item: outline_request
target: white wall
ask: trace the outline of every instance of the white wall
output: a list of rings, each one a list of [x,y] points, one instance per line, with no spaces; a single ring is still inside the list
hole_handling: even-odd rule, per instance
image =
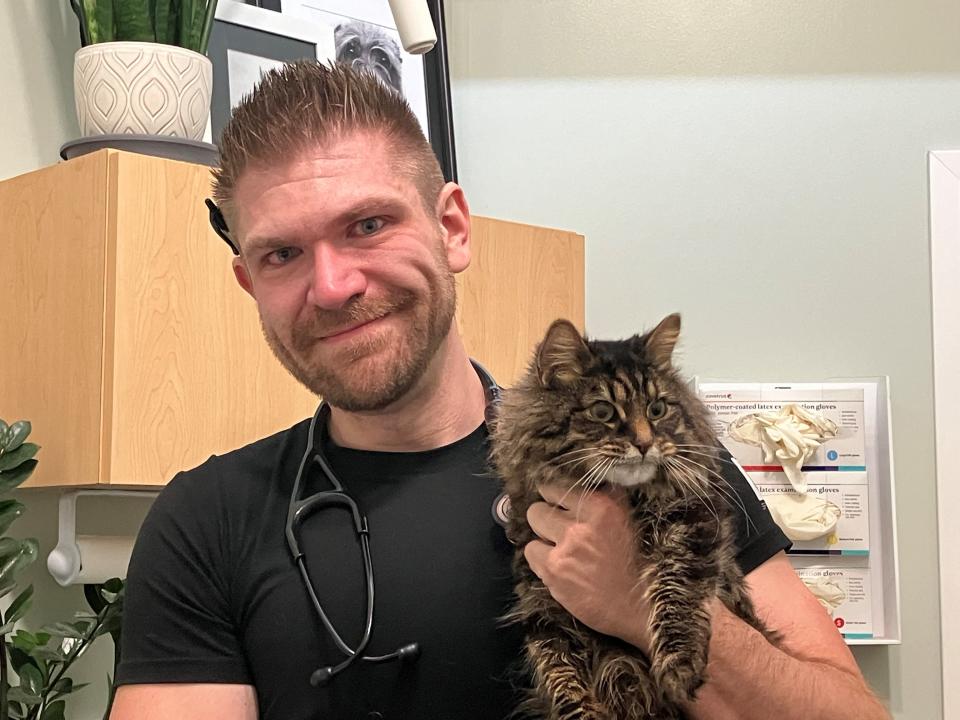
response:
[[[900,720],[934,720],[941,717],[935,479],[934,475],[926,150],[960,146],[960,49],[955,36],[960,7],[944,2],[753,1],[710,5],[689,0],[530,0],[451,0],[447,3],[459,172],[475,213],[575,230],[587,236],[587,330],[597,336],[621,337],[649,326],[673,309],[684,314],[683,366],[690,372],[713,377],[792,380],[887,374],[892,378],[904,639],[901,647],[855,650],[866,677]]]
[[[462,181],[477,213],[577,230],[587,236],[587,320],[591,333],[610,336],[630,334],[676,308],[685,314],[685,368],[703,375],[803,379],[823,376],[888,374],[892,377],[899,507],[904,642],[901,648],[862,648],[855,653],[870,681],[900,720],[934,720],[941,716],[932,425],[932,388],[925,150],[960,146],[960,46],[956,38],[960,7],[948,0],[751,0],[720,4],[675,0],[447,0],[457,140]],[[0,118],[0,179],[55,162],[60,144],[78,135],[72,102],[72,55],[79,43],[66,0],[1,0],[0,5],[0,83],[6,102]],[[110,649],[105,641],[77,672],[77,680],[94,682],[72,701],[67,715],[82,720],[100,718]],[[29,513],[14,526],[16,534],[40,536],[44,556],[55,540],[55,493],[24,493]],[[63,617],[83,605],[79,589],[61,590],[37,567],[36,622]],[[90,532],[114,532],[110,504],[89,517]]]

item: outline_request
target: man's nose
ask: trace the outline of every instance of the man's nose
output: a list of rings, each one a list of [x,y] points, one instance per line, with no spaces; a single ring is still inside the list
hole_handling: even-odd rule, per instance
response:
[[[341,309],[352,297],[364,294],[366,287],[366,280],[350,250],[334,247],[325,243],[317,243],[314,251],[311,284],[307,300],[318,308],[329,310]]]

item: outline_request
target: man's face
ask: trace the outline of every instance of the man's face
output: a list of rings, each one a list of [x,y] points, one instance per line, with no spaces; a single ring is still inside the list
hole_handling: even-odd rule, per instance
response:
[[[312,149],[285,164],[245,170],[235,186],[233,222],[243,255],[233,263],[238,282],[256,298],[265,337],[281,363],[304,385],[336,407],[353,412],[383,409],[402,397],[417,382],[448,335],[455,308],[454,275],[469,263],[469,252],[452,242],[442,222],[427,213],[413,182],[393,169],[386,142],[377,134],[355,132]]]

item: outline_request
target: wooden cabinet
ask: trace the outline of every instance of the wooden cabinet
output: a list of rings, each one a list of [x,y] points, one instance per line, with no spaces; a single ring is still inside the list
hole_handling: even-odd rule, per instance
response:
[[[27,486],[162,485],[178,471],[282,429],[313,413],[317,399],[290,377],[273,356],[262,336],[255,303],[234,281],[228,248],[210,231],[203,199],[209,195],[209,168],[108,150],[0,182],[0,334],[5,348],[0,366],[0,416],[8,421],[30,419],[35,429],[31,439],[42,445],[41,462]],[[474,262],[458,279],[458,321],[471,354],[489,367],[502,384],[510,384],[527,364],[532,348],[553,318],[564,315],[583,327],[583,237],[572,233],[474,217]]]

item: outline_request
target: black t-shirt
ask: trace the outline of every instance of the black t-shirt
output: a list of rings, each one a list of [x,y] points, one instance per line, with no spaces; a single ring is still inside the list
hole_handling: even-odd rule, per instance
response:
[[[367,655],[387,654],[411,642],[420,643],[421,655],[415,663],[355,664],[320,689],[308,684],[313,671],[345,659],[321,625],[287,547],[284,532],[289,494],[307,439],[309,420],[224,456],[214,456],[198,468],[177,475],[163,491],[144,522],[129,566],[121,659],[116,683],[235,683],[255,685],[262,719],[492,720],[506,717],[518,702],[516,667],[521,654],[521,631],[498,622],[511,603],[513,549],[490,512],[500,487],[488,468],[486,427],[447,447],[416,453],[368,452],[339,448],[324,440],[326,456],[343,485],[368,518],[375,585],[374,628]],[[323,608],[348,646],[357,646],[365,618],[363,557],[347,513],[327,508],[305,522],[300,543]],[[746,573],[789,544],[740,474],[731,467],[725,472],[752,519],[740,521],[739,560]],[[318,468],[310,474],[305,494],[329,488]]]

